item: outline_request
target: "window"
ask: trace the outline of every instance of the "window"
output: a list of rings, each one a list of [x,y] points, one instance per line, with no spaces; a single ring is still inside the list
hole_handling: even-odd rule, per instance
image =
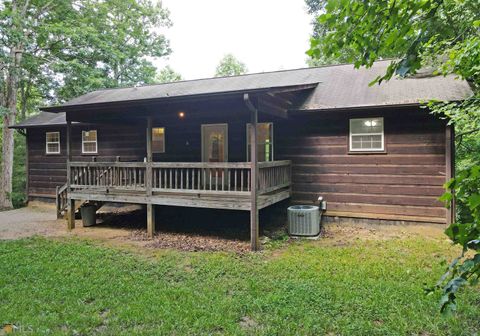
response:
[[[158,128],[152,128],[152,152],[155,153],[165,153],[165,128],[161,127],[162,128],[156,127]]]
[[[60,154],[60,132],[46,132],[46,154]]]
[[[350,119],[350,151],[355,152],[382,151],[384,150],[384,122],[383,118],[363,118],[359,119]]]
[[[267,161],[273,161],[273,123],[258,123],[257,126],[258,153],[258,162]],[[251,124],[247,124],[247,161],[250,161],[251,142],[250,141],[250,128]]]
[[[82,131],[82,154],[96,154],[97,152],[97,131],[95,130],[90,130],[88,131]]]

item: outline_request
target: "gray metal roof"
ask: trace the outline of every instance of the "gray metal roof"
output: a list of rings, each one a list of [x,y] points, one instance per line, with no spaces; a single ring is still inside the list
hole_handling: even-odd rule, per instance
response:
[[[42,109],[59,112],[63,108],[80,110],[88,106],[117,102],[129,102],[147,100],[159,100],[176,97],[183,97],[194,98],[201,95],[206,96],[225,93],[244,92],[259,90],[306,85],[319,83],[298,108],[304,110],[344,109],[378,106],[390,106],[416,104],[433,99],[440,100],[462,100],[473,94],[467,81],[458,79],[453,75],[445,76],[418,76],[401,79],[395,78],[380,85],[369,86],[370,82],[380,75],[384,74],[391,61],[378,61],[371,68],[354,69],[352,64],[339,65],[261,73],[227,77],[193,80],[136,87],[100,90],[94,91],[73,99],[60,106]],[[59,124],[65,123],[65,118],[63,114],[42,113],[37,116],[16,125],[17,128]]]

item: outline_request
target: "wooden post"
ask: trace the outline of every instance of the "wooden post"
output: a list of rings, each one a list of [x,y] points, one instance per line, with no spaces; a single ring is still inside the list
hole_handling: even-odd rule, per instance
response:
[[[251,110],[250,140],[251,148],[250,146],[251,152],[251,207],[250,211],[251,241],[251,251],[259,251],[259,216],[257,200],[258,200],[258,159],[257,152],[258,154],[257,137],[258,112],[255,108]]]
[[[56,218],[59,219],[61,218],[60,203],[60,194],[59,196],[60,191],[60,187],[58,186],[56,186],[56,196],[55,200],[56,210]]]
[[[67,165],[67,195],[68,199],[67,216],[67,230],[71,230],[75,228],[75,200],[71,199],[71,175],[70,164],[72,156],[71,149],[71,122],[67,116],[66,139],[66,143]]]
[[[153,237],[155,233],[155,208],[153,204],[149,203],[148,205],[147,203],[147,234],[148,238],[153,238]]]
[[[447,125],[445,132],[445,155],[446,163],[445,161],[446,167],[446,181],[448,181],[455,176],[455,146],[454,125]],[[448,209],[447,208],[446,221],[447,225],[452,224],[455,220],[455,198],[453,198]]]
[[[149,238],[153,238],[155,231],[155,210],[154,205],[150,203],[152,194],[152,163],[153,159],[152,154],[152,125],[153,121],[151,115],[147,119],[147,128],[146,141],[147,151],[145,179],[146,188],[147,204],[147,234]]]

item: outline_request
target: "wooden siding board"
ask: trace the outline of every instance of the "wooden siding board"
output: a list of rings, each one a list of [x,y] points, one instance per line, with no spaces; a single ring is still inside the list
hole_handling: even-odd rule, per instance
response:
[[[293,183],[316,183],[323,184],[327,183],[334,184],[342,184],[373,185],[373,186],[378,184],[387,186],[392,185],[404,185],[415,186],[420,185],[431,186],[443,189],[441,186],[445,178],[441,176],[405,175],[396,175],[364,174],[351,174],[347,173],[341,174],[330,173],[326,174],[307,174],[295,173],[293,176]]]
[[[390,108],[337,113],[314,113],[299,115],[286,120],[277,120],[269,116],[259,115],[260,121],[274,121],[274,160],[292,160],[292,201],[297,202],[313,203],[321,193],[328,202],[328,209],[342,213],[356,213],[374,217],[378,215],[445,218],[446,211],[437,198],[443,191],[442,186],[446,177],[445,140],[445,123],[421,109],[410,107],[394,109]],[[226,103],[211,106],[207,114],[204,105],[186,109],[186,118],[181,120],[177,116],[177,110],[169,114],[163,111],[154,122],[154,126],[166,128],[166,153],[153,153],[154,161],[197,162],[201,160],[201,124],[229,123],[229,161],[246,161],[246,125],[250,120],[241,105]],[[72,152],[74,161],[91,161],[94,156],[99,161],[114,161],[118,155],[122,161],[142,161],[146,153],[145,133],[146,125],[139,123],[130,126],[105,124],[85,127],[74,126],[72,137],[73,145]],[[28,131],[29,159],[29,194],[53,194],[57,185],[63,184],[66,168],[65,130],[61,129],[61,155],[45,155],[45,129],[33,129]],[[385,134],[386,154],[348,154],[349,117],[383,116],[385,120]],[[81,129],[98,129],[98,155],[81,155],[81,133]]]
[[[352,164],[347,165],[331,164],[293,164],[292,167],[294,173],[304,173],[327,174],[341,173],[350,174],[367,174],[371,175],[388,174],[394,176],[408,175],[429,176],[433,177],[436,176],[444,176],[445,165],[385,165],[363,164],[354,165]]]
[[[446,211],[438,198],[443,192],[442,186],[445,180],[445,122],[436,119],[423,109],[411,108],[386,109],[374,112],[368,111],[349,112],[335,115],[332,113],[303,115],[280,125],[276,124],[276,159],[292,159],[292,202],[312,204],[321,195],[326,199],[328,210],[340,213],[350,213],[375,218],[379,216],[409,216],[421,218],[431,218],[434,223],[445,217]],[[386,153],[376,154],[348,154],[349,118],[383,116],[385,120],[385,143]]]
[[[436,208],[416,206],[383,205],[375,204],[362,204],[354,203],[330,202],[327,207],[327,211],[336,211],[371,214],[381,214],[417,216],[434,217],[440,217],[445,218],[446,212],[446,208],[436,207]]]

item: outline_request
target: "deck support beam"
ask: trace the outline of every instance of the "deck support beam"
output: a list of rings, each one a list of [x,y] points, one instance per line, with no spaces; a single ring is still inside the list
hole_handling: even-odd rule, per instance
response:
[[[67,206],[67,230],[71,230],[75,228],[75,200],[71,198],[71,183],[72,185],[71,177],[70,164],[72,160],[71,139],[71,132],[72,134],[71,126],[71,122],[67,116],[66,133],[66,145],[67,167],[67,199],[68,197]]]
[[[146,205],[147,211],[147,234],[148,238],[153,238],[153,237],[155,233],[155,206],[151,203]]]
[[[146,165],[145,182],[146,194],[147,198],[151,201],[152,191],[152,168],[153,154],[152,147],[152,134],[153,120],[151,115],[147,119],[146,150],[147,148]],[[147,207],[147,235],[149,238],[153,238],[155,231],[155,212],[154,205],[148,202]]]
[[[251,193],[250,204],[251,202],[250,211],[250,224],[251,246],[251,251],[258,251],[260,247],[259,244],[259,221],[258,198],[258,157],[257,134],[258,112],[257,108],[253,104],[250,99],[249,94],[244,94],[244,101],[250,112],[251,117],[250,130],[250,145],[251,154],[250,152],[251,164]]]
[[[66,215],[67,223],[67,230],[70,231],[75,228],[75,200],[70,198],[68,199],[67,208],[67,217]]]

